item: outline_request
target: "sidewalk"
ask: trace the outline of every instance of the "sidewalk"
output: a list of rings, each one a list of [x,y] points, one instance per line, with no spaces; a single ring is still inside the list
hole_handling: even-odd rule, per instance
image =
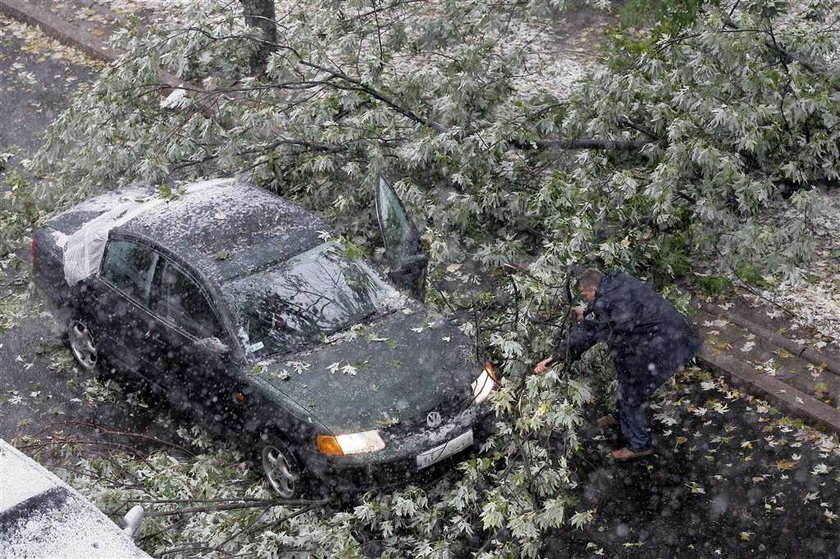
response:
[[[819,425],[840,433],[840,357],[828,349],[817,349],[806,344],[803,339],[794,339],[779,332],[779,323],[784,324],[784,319],[772,323],[763,311],[744,304],[722,306],[696,301],[692,321],[705,342],[697,358],[703,366],[724,376],[734,385],[754,395],[767,399],[777,407],[814,425]]]
[[[825,349],[806,347],[801,342],[779,333],[780,326],[760,311],[752,309],[746,304],[726,307],[697,301],[692,319],[705,342],[697,358],[703,366],[724,376],[732,383],[753,394],[768,399],[785,412],[840,433],[840,356]],[[125,20],[102,3],[82,0],[0,0],[0,12],[40,27],[48,34],[97,58],[110,62],[118,55],[106,46],[105,41]],[[153,12],[147,11],[144,16],[151,17]]]
[[[113,49],[107,44],[107,40],[118,30],[128,24],[126,18],[110,9],[104,4],[88,0],[0,0],[0,14],[16,19],[30,25],[39,27],[45,34],[98,60],[108,63],[114,62],[121,53]],[[183,87],[185,83],[175,76],[166,72],[161,72],[161,80],[172,88]],[[135,14],[142,24],[149,22],[159,15],[151,10],[141,10]]]
[[[122,20],[109,10],[94,21],[90,16],[97,13],[90,8],[91,3],[80,0],[57,2],[46,2],[35,0],[0,0],[0,13],[28,24],[39,27],[49,36],[69,46],[76,48],[91,57],[106,62],[113,62],[118,55],[106,45],[105,40],[117,29]]]

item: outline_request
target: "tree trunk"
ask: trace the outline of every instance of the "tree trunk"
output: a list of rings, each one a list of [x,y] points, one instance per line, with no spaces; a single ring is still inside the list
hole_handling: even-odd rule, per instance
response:
[[[243,13],[246,24],[259,30],[262,39],[257,49],[251,57],[250,64],[252,75],[259,75],[265,72],[268,56],[276,50],[277,34],[274,0],[239,0],[243,8]]]

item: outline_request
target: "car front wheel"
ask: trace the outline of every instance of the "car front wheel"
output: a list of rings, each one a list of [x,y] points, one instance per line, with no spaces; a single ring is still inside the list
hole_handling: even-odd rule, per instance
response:
[[[85,322],[79,319],[74,319],[70,321],[67,333],[67,340],[70,348],[77,363],[86,371],[92,371],[96,369],[99,363],[99,353],[93,335]]]
[[[260,459],[263,471],[271,487],[278,493],[281,498],[290,499],[300,495],[302,485],[300,472],[297,461],[294,456],[282,442],[270,437],[263,437],[261,441]]]

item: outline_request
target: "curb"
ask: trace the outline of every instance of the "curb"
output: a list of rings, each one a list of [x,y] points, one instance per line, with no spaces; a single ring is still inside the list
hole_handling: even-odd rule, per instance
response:
[[[100,39],[62,20],[53,14],[33,5],[25,0],[0,0],[0,13],[12,18],[40,28],[49,36],[63,43],[73,47],[96,59],[110,63],[117,59],[118,54],[113,51]]]
[[[759,325],[737,314],[730,311],[723,310],[723,314],[729,318],[733,323],[752,332],[752,333],[769,341],[780,347],[786,349],[796,356],[806,360],[819,367],[822,367],[836,375],[840,375],[840,362],[828,356],[819,353],[807,346],[799,344],[765,327]]]
[[[46,34],[64,44],[73,47],[94,58],[111,64],[118,59],[121,53],[108,47],[106,43],[97,37],[24,0],[0,0],[0,13],[29,25],[37,26]],[[188,91],[195,101],[196,105],[203,114],[208,117],[215,114],[212,101],[202,98],[203,90],[201,86],[185,81],[170,73],[161,71],[159,75],[163,84],[170,89],[182,88]],[[167,89],[163,88],[161,92],[166,93]]]
[[[729,355],[717,353],[705,345],[695,357],[700,364],[724,376],[734,385],[753,395],[771,400],[787,413],[801,418],[809,423],[825,427],[840,433],[840,411],[829,405],[792,386],[771,377],[758,373],[748,364]]]

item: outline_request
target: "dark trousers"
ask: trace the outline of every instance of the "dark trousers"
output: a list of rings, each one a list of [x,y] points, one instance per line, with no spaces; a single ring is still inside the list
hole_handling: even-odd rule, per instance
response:
[[[647,418],[648,400],[655,391],[670,375],[660,378],[655,375],[645,375],[645,381],[640,383],[638,378],[632,378],[629,373],[618,368],[618,383],[617,408],[621,432],[626,441],[627,448],[635,452],[649,449],[651,445],[651,439],[648,430]]]
[[[648,401],[645,401],[639,404],[632,405],[618,401],[618,416],[621,432],[626,441],[627,448],[635,452],[646,450],[651,447],[650,435],[648,431],[647,420]]]

